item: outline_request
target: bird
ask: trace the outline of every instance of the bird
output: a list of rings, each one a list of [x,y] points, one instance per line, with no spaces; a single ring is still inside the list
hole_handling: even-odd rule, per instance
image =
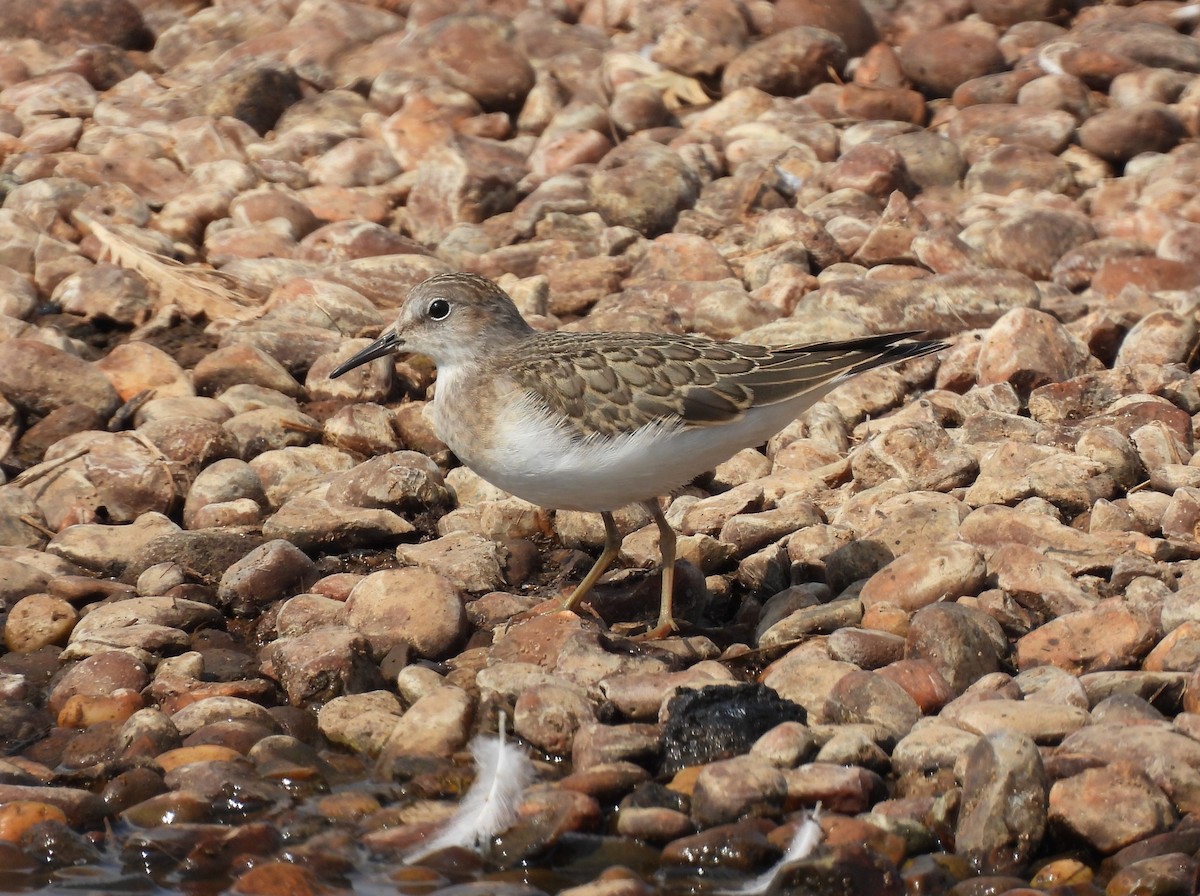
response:
[[[768,346],[720,341],[698,335],[633,332],[538,331],[524,319],[507,293],[486,277],[456,272],[436,275],[414,286],[399,306],[396,321],[375,340],[329,372],[330,379],[396,352],[428,356],[436,366],[435,390],[428,410],[436,433],[464,465],[500,489],[545,508],[599,513],[606,533],[602,552],[578,586],[561,603],[562,610],[576,609],[617,556],[623,540],[612,513],[625,506],[641,504],[657,525],[662,565],[660,612],[657,625],[641,637],[659,639],[678,629],[672,607],[676,535],[657,501],[745,448],[759,446],[840,383],[861,372],[934,353],[946,347],[942,341],[911,339],[920,332],[899,332],[811,344]]]

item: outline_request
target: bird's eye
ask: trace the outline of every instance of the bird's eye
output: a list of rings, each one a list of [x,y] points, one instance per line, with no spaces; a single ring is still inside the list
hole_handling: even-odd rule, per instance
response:
[[[429,306],[428,311],[429,318],[436,321],[440,321],[445,319],[451,314],[451,306],[448,301],[439,298],[432,301]]]

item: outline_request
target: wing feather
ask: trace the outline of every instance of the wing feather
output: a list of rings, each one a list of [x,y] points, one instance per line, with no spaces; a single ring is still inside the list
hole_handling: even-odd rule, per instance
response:
[[[684,426],[707,426],[736,421],[751,407],[783,402],[818,389],[826,389],[855,374],[940,350],[945,344],[933,341],[905,341],[918,334],[906,332],[811,344],[774,347],[712,341],[701,337],[637,333],[553,333],[542,333],[523,345],[520,356],[498,359],[497,371],[508,377],[574,428],[581,438],[620,435],[654,423]]]

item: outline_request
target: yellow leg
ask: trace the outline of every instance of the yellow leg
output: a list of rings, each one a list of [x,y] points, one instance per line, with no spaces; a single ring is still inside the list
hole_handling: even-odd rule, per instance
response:
[[[659,531],[659,542],[662,564],[660,616],[655,628],[645,633],[645,639],[659,639],[678,629],[673,616],[674,568],[676,556],[676,535],[661,510],[656,499],[651,499],[643,502],[643,506],[652,514]]]
[[[618,554],[623,540],[611,512],[600,512],[604,523],[606,537],[603,551],[589,572],[576,588],[562,603],[562,610],[572,610],[585,597]]]

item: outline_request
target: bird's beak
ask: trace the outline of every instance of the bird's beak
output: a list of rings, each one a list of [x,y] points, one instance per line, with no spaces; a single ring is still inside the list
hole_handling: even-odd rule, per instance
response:
[[[389,329],[373,342],[329,373],[329,378],[336,378],[361,365],[394,352],[401,346],[401,340],[394,329]]]

